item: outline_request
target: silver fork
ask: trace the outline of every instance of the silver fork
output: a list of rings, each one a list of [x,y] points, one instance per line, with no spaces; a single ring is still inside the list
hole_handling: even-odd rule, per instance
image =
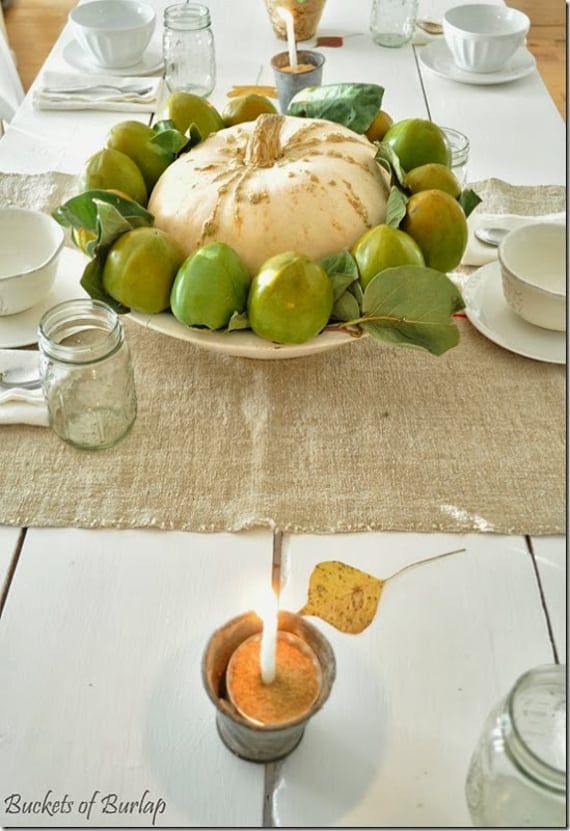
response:
[[[108,84],[100,84],[87,87],[78,87],[62,88],[44,87],[43,92],[51,94],[95,94],[101,91],[106,91],[110,90],[120,93],[144,95],[152,90],[152,86],[141,87],[140,85],[136,84],[120,86],[116,86]]]

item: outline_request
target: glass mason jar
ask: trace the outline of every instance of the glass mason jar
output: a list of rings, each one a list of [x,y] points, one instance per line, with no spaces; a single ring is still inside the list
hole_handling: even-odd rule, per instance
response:
[[[164,10],[163,53],[165,68],[165,80],[170,92],[183,91],[206,97],[213,91],[216,80],[215,48],[209,9],[204,5],[185,2],[169,6]]]
[[[486,721],[478,744],[472,757],[466,781],[466,797],[472,820],[476,827],[566,827],[566,666],[550,665],[535,668],[521,676],[506,697],[491,712]]]
[[[470,147],[469,140],[464,134],[457,130],[445,127],[441,127],[449,146],[451,154],[451,171],[456,177],[463,190],[467,180],[467,173]]]
[[[374,42],[382,46],[391,47],[399,47],[410,41],[415,28],[418,4],[418,0],[373,0],[370,19],[370,31]]]
[[[113,446],[126,435],[135,421],[137,408],[133,373],[129,352],[117,314],[103,302],[89,299],[75,299],[58,304],[47,311],[40,320],[38,338],[40,354],[40,369],[51,425],[58,436],[75,447],[86,449],[103,449]]]

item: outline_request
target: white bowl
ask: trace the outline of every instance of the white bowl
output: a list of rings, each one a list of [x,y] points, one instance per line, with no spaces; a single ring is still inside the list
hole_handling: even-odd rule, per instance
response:
[[[126,67],[134,65],[140,61],[154,31],[156,19],[156,14],[152,6],[138,0],[96,0],[75,6],[68,15],[75,35],[80,44],[98,65],[109,69]]]
[[[526,321],[543,328],[558,331],[566,331],[566,292],[567,272],[566,249],[566,229],[564,225],[551,223],[538,223],[518,227],[503,238],[498,251],[505,300],[512,310]]]
[[[443,17],[443,32],[448,47],[457,66],[466,71],[477,73],[490,73],[502,70],[509,59],[523,45],[530,26],[530,20],[528,16],[517,9],[497,5],[481,4],[471,4],[456,6],[447,10]]]
[[[36,211],[17,208],[0,208],[0,316],[17,314],[30,308],[45,299],[49,293],[55,280],[59,255],[63,247],[65,235],[63,229],[50,215]]]

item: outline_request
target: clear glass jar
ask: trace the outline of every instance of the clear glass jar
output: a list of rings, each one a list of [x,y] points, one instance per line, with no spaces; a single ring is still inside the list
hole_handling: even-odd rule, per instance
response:
[[[165,80],[170,92],[183,91],[206,97],[213,91],[216,80],[215,48],[209,9],[204,5],[185,2],[169,6],[164,10],[163,53],[165,68]]]
[[[566,666],[550,665],[535,668],[521,676],[506,697],[490,713],[472,758],[466,781],[466,797],[472,820],[476,827],[566,827]]]
[[[464,134],[457,130],[445,127],[441,127],[449,146],[451,154],[451,169],[463,189],[467,180],[467,173],[470,147],[469,140]]]
[[[75,299],[58,304],[47,311],[40,320],[38,338],[40,354],[40,370],[52,428],[65,441],[76,447],[84,449],[103,449],[113,446],[127,434],[136,419],[137,404],[133,373],[129,352],[117,314],[103,302],[89,299]]]
[[[382,46],[391,47],[400,47],[410,41],[415,28],[418,5],[418,0],[373,0],[370,18],[370,31],[374,42]]]

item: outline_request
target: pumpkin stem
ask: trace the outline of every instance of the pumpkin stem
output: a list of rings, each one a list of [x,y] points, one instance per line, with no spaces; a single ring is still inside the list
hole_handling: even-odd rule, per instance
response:
[[[262,114],[256,119],[253,131],[249,139],[246,149],[244,161],[246,166],[253,166],[263,168],[270,168],[281,155],[280,131],[284,121],[284,116],[277,114]]]

